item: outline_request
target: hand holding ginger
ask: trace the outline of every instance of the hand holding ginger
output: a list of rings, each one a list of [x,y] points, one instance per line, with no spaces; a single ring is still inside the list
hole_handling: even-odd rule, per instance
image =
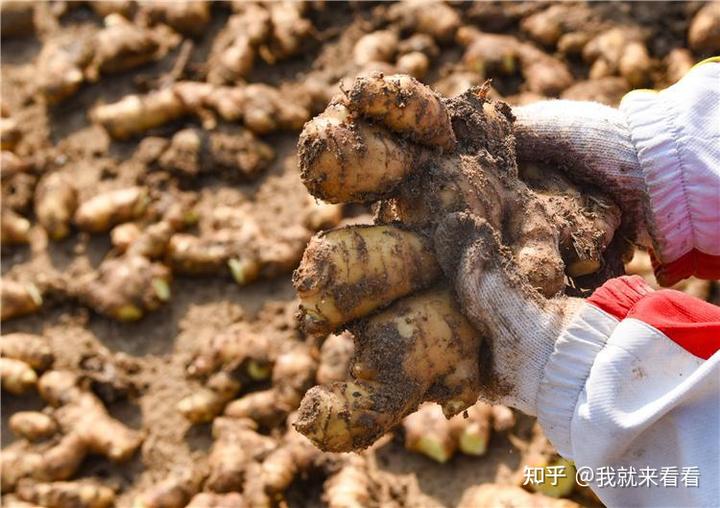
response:
[[[350,381],[319,386],[307,392],[295,426],[323,450],[344,451],[368,446],[426,400],[440,402],[446,416],[452,416],[474,404],[479,395],[497,401],[487,378],[492,369],[492,353],[518,338],[517,333],[501,335],[495,323],[468,311],[461,293],[460,306],[442,278],[443,274],[459,289],[458,261],[469,238],[489,234],[487,253],[477,261],[512,269],[512,278],[522,282],[520,297],[539,302],[563,293],[567,276],[592,285],[586,276],[618,267],[618,257],[607,249],[621,220],[617,205],[596,192],[580,191],[559,173],[534,167],[517,168],[511,112],[506,104],[489,101],[484,87],[476,87],[456,99],[445,100],[410,77],[373,75],[357,79],[353,87],[305,126],[298,145],[303,180],[312,194],[329,202],[376,202],[376,226],[355,226],[322,233],[312,240],[294,279],[301,301],[301,321],[308,331],[327,332],[351,322],[356,341]],[[517,343],[509,348],[521,357]]]

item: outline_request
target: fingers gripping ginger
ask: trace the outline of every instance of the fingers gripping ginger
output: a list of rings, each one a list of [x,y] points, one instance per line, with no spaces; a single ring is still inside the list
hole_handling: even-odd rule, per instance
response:
[[[296,428],[324,450],[346,451],[367,446],[425,401],[440,402],[447,417],[475,404],[479,387],[480,334],[464,319],[448,290],[437,289],[411,294],[429,286],[441,276],[433,261],[434,253],[462,239],[442,237],[445,230],[437,227],[444,216],[461,211],[485,219],[508,245],[502,255],[515,258],[519,271],[539,293],[549,297],[565,290],[566,273],[576,278],[601,268],[605,250],[619,224],[619,208],[601,195],[578,190],[550,169],[541,178],[558,184],[537,191],[522,179],[515,160],[511,110],[505,104],[488,101],[486,87],[477,87],[454,99],[445,100],[413,79],[376,73],[358,78],[352,88],[331,103],[325,112],[307,124],[299,140],[299,161],[303,180],[313,195],[329,202],[378,200],[375,226],[337,229],[314,238],[295,276],[303,324],[310,330],[327,332],[349,321],[356,340],[350,381],[332,383],[309,390],[301,405]],[[387,232],[397,233],[385,240]]]

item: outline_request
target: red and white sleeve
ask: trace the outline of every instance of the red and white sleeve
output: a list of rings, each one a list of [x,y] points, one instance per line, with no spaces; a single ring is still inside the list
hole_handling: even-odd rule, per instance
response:
[[[593,471],[596,477],[590,486],[607,506],[716,506],[720,495],[720,307],[672,290],[653,291],[639,276],[614,278],[595,292],[560,337],[543,373],[538,395],[538,418],[546,433],[561,454],[575,461],[576,465]],[[638,488],[607,484],[600,484],[599,469],[605,471],[635,471],[636,481],[641,469],[656,477]],[[679,477],[688,471],[696,475],[697,487],[678,481],[677,487],[669,487],[659,480],[663,471],[672,471]]]

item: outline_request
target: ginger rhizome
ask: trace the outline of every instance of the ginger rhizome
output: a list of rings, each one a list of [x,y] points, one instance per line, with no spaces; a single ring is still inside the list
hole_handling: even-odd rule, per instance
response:
[[[565,290],[568,276],[585,285],[596,271],[617,269],[620,252],[606,251],[620,223],[620,209],[608,198],[591,189],[579,190],[554,169],[517,168],[512,127],[513,117],[507,104],[489,101],[486,87],[476,87],[454,99],[444,99],[409,76],[384,76],[378,73],[358,78],[352,87],[331,102],[326,111],[306,124],[299,141],[299,161],[302,179],[312,194],[331,203],[377,201],[375,225],[342,228],[322,233],[312,240],[294,277],[300,300],[300,321],[308,331],[325,333],[347,324],[356,338],[350,379],[316,387],[305,394],[296,427],[323,450],[342,451],[367,447],[425,401],[437,401],[448,418],[475,404],[482,374],[480,370],[481,331],[475,330],[466,320],[442,280],[442,271],[435,260],[436,251],[463,239],[445,238],[437,225],[447,213],[470,213],[483,218],[508,245],[503,255],[514,258],[520,273],[541,295],[552,296]]]
[[[193,423],[208,422],[224,411],[224,415],[238,419],[246,419],[265,429],[272,428],[284,421],[286,416],[297,408],[304,393],[314,382],[317,362],[312,348],[305,344],[293,341],[282,347],[268,337],[266,331],[255,331],[245,323],[239,323],[218,334],[204,347],[197,354],[188,367],[188,374],[203,382],[202,388],[181,400],[178,405],[179,411]],[[258,390],[256,385],[270,381],[271,387]]]
[[[371,32],[364,35],[357,40],[353,48],[353,62],[355,66],[354,72],[359,75],[372,71],[396,72],[410,75],[419,79],[425,76],[430,69],[432,60],[438,56],[439,49],[434,37],[426,33],[415,33],[404,39],[397,35],[403,25],[396,20],[397,29],[388,28]]]
[[[537,508],[580,508],[581,505],[569,500],[563,499],[557,499],[539,494],[531,494],[518,487],[510,485],[492,484],[485,484],[472,487],[465,491],[458,505],[458,508],[473,508],[481,506],[501,506],[505,508],[524,508],[528,507]]]
[[[344,451],[366,447],[401,421],[402,417],[413,411],[424,400],[436,400],[442,403],[446,415],[451,416],[474,403],[477,398],[479,375],[477,361],[481,338],[459,311],[448,290],[431,290],[400,300],[385,310],[371,317],[354,335],[363,339],[356,342],[354,362],[351,370],[354,380],[347,382],[336,382],[313,388],[305,394],[296,427],[324,450]],[[389,362],[401,358],[401,369],[393,368]],[[383,356],[377,355],[377,350],[384,351]]]
[[[3,389],[17,395],[21,394],[36,386],[38,374],[50,367],[54,360],[54,356],[45,338],[35,335],[24,333],[12,333],[0,336],[0,374]]]
[[[191,468],[190,469],[171,473],[165,479],[145,490],[133,500],[133,508],[182,508],[187,506],[190,501],[197,493],[204,478],[201,473]]]
[[[512,75],[520,72],[524,80],[527,90],[542,96],[556,96],[572,84],[573,80],[572,74],[566,64],[560,60],[529,43],[523,42],[513,36],[496,34],[482,33],[470,27],[462,27],[458,32],[457,38],[459,43],[467,47],[463,58],[463,62],[467,69],[478,73],[485,78],[496,74],[503,75]]]
[[[22,136],[14,119],[6,116],[7,112],[4,107],[0,119],[0,131],[3,147],[0,162],[0,182],[2,186],[2,202],[0,208],[1,241],[4,247],[30,244],[32,224],[26,217],[31,204],[33,191],[38,177],[34,173],[34,164],[10,151],[15,149]]]
[[[244,481],[245,470],[248,464],[269,453],[275,446],[274,439],[255,432],[256,426],[251,420],[222,417],[214,419],[212,431],[214,440],[209,459],[210,474],[204,486],[209,490],[221,493],[242,490]]]
[[[97,483],[88,481],[66,482],[62,481],[48,482],[37,482],[26,479],[20,481],[17,488],[16,495],[22,500],[30,503],[34,506],[41,506],[49,508],[111,508],[115,503],[115,492],[110,488]]]
[[[191,377],[204,381],[204,387],[178,402],[178,410],[193,423],[208,422],[220,414],[228,403],[236,397],[244,385],[265,381],[270,378],[277,353],[272,342],[263,334],[252,331],[241,322],[214,336],[212,340],[199,351],[186,370]]]
[[[247,506],[242,495],[236,492],[231,492],[222,494],[203,492],[196,495],[191,499],[190,503],[185,506],[185,508],[243,508]]]
[[[171,171],[181,176],[192,177],[208,174],[221,174],[235,180],[250,180],[260,175],[273,161],[275,154],[270,146],[259,139],[250,131],[242,128],[223,125],[212,131],[193,128],[183,129],[174,134],[170,140],[156,137],[148,137],[143,140],[140,150],[144,150],[143,158],[146,163],[162,169]]]
[[[305,16],[312,7],[310,3],[281,1],[272,3],[250,2],[234,2],[233,7],[234,13],[228,20],[226,27],[214,40],[210,58],[210,68],[208,74],[208,82],[217,84],[232,83],[248,76],[258,57],[271,64],[295,55],[302,50],[304,42],[313,35],[313,25]]]
[[[58,431],[57,424],[53,418],[45,413],[32,411],[20,411],[13,414],[8,421],[11,429],[14,434],[27,440],[32,442],[44,440],[52,436]]]
[[[109,230],[112,226],[138,218],[144,213],[149,202],[148,191],[142,187],[129,187],[99,194],[81,203],[74,214],[74,223],[80,230],[96,233]]]
[[[275,506],[284,502],[284,493],[297,478],[314,470],[320,470],[326,474],[323,499],[328,506],[339,508],[350,506],[367,506],[375,501],[374,484],[368,473],[366,456],[360,454],[336,455],[323,454],[305,437],[291,427],[296,418],[294,413],[287,418],[288,430],[270,453],[263,457],[247,471],[243,494],[247,503],[251,506],[263,507]]]
[[[98,454],[118,463],[130,459],[142,442],[142,435],[109,415],[106,408],[96,395],[82,386],[78,376],[68,371],[50,370],[37,379],[37,388],[40,395],[52,408],[48,413],[15,413],[13,428],[29,441],[44,438],[52,438],[51,442],[42,444],[40,448],[28,446],[28,443],[17,442],[2,451],[2,491],[11,491],[17,487],[21,498],[34,496],[23,496],[19,484],[24,478],[40,482],[60,482],[71,479],[88,454]],[[50,483],[53,488],[40,487],[39,492],[53,492],[56,484]]]
[[[320,358],[316,376],[316,380],[318,384],[323,384],[335,381],[342,381],[348,378],[351,362],[354,351],[354,339],[351,333],[345,331],[337,334],[330,334],[323,343],[320,349]]]
[[[120,257],[107,259],[99,266],[98,270],[80,278],[72,284],[71,292],[90,308],[99,313],[120,321],[136,321],[149,312],[155,310],[170,299],[170,270],[162,264],[154,262],[143,256],[129,253]]]
[[[0,285],[1,300],[0,307],[0,320],[4,320],[34,313],[40,309],[43,303],[42,291],[37,285],[31,282],[20,282],[4,278]]]
[[[113,138],[126,139],[185,116],[195,114],[205,118],[210,127],[217,123],[211,112],[228,122],[242,121],[249,130],[256,134],[265,134],[279,130],[299,130],[310,117],[308,95],[305,88],[289,86],[280,89],[262,83],[231,87],[220,86],[199,82],[179,82],[169,87],[153,91],[145,95],[129,95],[115,103],[100,105],[89,112],[90,120],[103,126]]]
[[[232,277],[238,285],[245,286],[259,279],[266,279],[290,272],[298,265],[305,245],[317,229],[338,224],[343,215],[339,206],[316,202],[309,199],[301,202],[296,214],[285,228],[277,228],[264,213],[257,204],[245,202],[237,206],[219,206],[201,216],[198,225],[198,234],[180,232],[173,234],[168,243],[164,260],[174,273],[190,275],[225,274]],[[272,192],[271,186],[262,192]]]
[[[272,368],[272,388],[260,391],[252,392],[229,403],[225,409],[225,414],[235,418],[248,418],[265,427],[271,427],[284,420],[287,415],[298,407],[303,396],[307,389],[311,387],[314,381],[316,369],[316,361],[309,348],[303,344],[296,344],[278,355]]]
[[[37,68],[38,91],[43,98],[51,104],[60,102],[75,94],[86,81],[96,81],[103,75],[119,73],[159,59],[179,43],[179,37],[166,27],[160,26],[152,29],[132,23],[119,14],[113,13],[104,18],[105,28],[93,33],[85,29],[80,33],[50,39],[43,47],[38,57]]]
[[[54,172],[45,176],[39,181],[35,191],[34,205],[36,219],[53,240],[59,240],[66,237],[70,232],[70,226],[78,204],[77,191],[68,175],[58,172]]]
[[[304,259],[313,259],[314,263],[303,263],[294,276],[294,284],[303,303],[303,325],[308,332],[320,331],[327,332],[353,319],[359,318],[380,307],[386,306],[397,298],[429,285],[440,275],[440,268],[433,255],[429,238],[394,226],[358,226],[328,231],[315,236],[306,248]],[[341,287],[336,282],[338,270],[343,272],[344,283]]]
[[[693,19],[689,28],[688,37],[688,42],[691,48],[695,51],[711,55],[717,54],[720,50],[720,6],[715,2],[710,2],[703,6],[697,13]]]
[[[31,225],[30,221],[13,211],[12,209],[3,207],[1,214],[1,234],[2,244],[6,246],[11,245],[19,245],[28,244],[30,240],[30,235]]]
[[[482,402],[477,402],[466,410],[448,420],[444,415],[440,406],[432,403],[423,404],[416,412],[406,417],[402,422],[405,433],[405,445],[408,450],[420,453],[440,463],[447,462],[458,451],[470,456],[480,456],[486,454],[492,431],[503,432],[514,426],[515,418],[511,410],[505,406],[493,405]]]

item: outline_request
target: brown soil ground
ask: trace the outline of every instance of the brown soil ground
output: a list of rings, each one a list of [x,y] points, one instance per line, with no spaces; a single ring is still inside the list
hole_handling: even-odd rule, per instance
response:
[[[118,489],[118,506],[129,507],[134,496],[178,468],[204,461],[212,441],[209,426],[192,426],[176,411],[176,403],[198,386],[186,378],[185,367],[195,350],[221,329],[242,319],[272,333],[288,336],[297,302],[288,275],[240,288],[228,277],[175,277],[171,303],[134,324],[119,324],[69,301],[47,305],[40,314],[3,323],[2,334],[18,331],[42,334],[49,339],[57,360],[54,366],[87,373],[93,357],[106,358],[111,354],[123,354],[138,370],[126,376],[137,392],[108,406],[113,416],[146,433],[143,447],[129,463],[115,465],[95,456],[87,459],[77,477],[95,476]],[[79,93],[51,110],[35,99],[34,61],[43,44],[37,37],[2,42],[2,101],[18,120],[23,137],[16,153],[70,173],[80,189],[81,200],[104,189],[117,188],[142,180],[146,169],[131,158],[139,140],[124,142],[112,141],[103,129],[88,122],[86,113],[96,102],[112,102],[127,94],[148,89],[171,68],[178,54],[176,49],[158,63],[102,79],[99,83],[84,86]],[[488,454],[478,459],[459,455],[443,466],[404,450],[400,434],[383,441],[371,450],[373,469],[391,485],[391,496],[399,506],[455,506],[467,487],[486,482],[510,482],[522,465],[522,454],[505,435],[494,435]],[[297,212],[307,201],[307,193],[299,180],[295,160],[296,132],[265,136],[278,153],[272,168],[252,184],[238,184],[211,177],[194,183],[201,212],[223,204],[233,206],[246,201],[254,202],[258,221],[274,222],[278,232],[297,224]],[[41,235],[34,234],[31,248],[3,249],[2,276],[23,280],[97,266],[110,250],[108,235],[73,234],[67,241],[46,243]],[[321,61],[328,68],[334,64],[340,76],[351,45],[339,33],[361,34],[374,26],[370,6],[362,7],[364,20],[350,25],[354,9],[346,4],[331,4],[314,22],[328,42],[312,46],[302,55],[278,66],[258,65],[248,81],[278,83],[296,77]],[[290,506],[320,506],[323,476],[319,474],[295,481],[287,496]],[[2,447],[14,440],[7,426],[8,417],[18,410],[41,409],[45,404],[35,395],[17,397],[2,393]],[[212,39],[227,19],[227,11],[216,5],[210,31],[195,43],[188,69],[189,77],[206,59]],[[53,34],[74,34],[101,22],[87,7],[77,7],[64,16]],[[522,442],[531,438],[532,419],[522,417],[512,433]],[[676,27],[655,42],[670,47],[682,44]],[[439,61],[456,62],[461,52],[456,46],[445,49]],[[153,134],[168,134],[193,121],[188,119],[159,129]],[[660,30],[667,18],[649,15],[648,24]],[[680,7],[654,5],[656,11],[678,12]],[[429,81],[441,73],[442,63],[432,72]],[[514,85],[506,83],[508,95]]]

